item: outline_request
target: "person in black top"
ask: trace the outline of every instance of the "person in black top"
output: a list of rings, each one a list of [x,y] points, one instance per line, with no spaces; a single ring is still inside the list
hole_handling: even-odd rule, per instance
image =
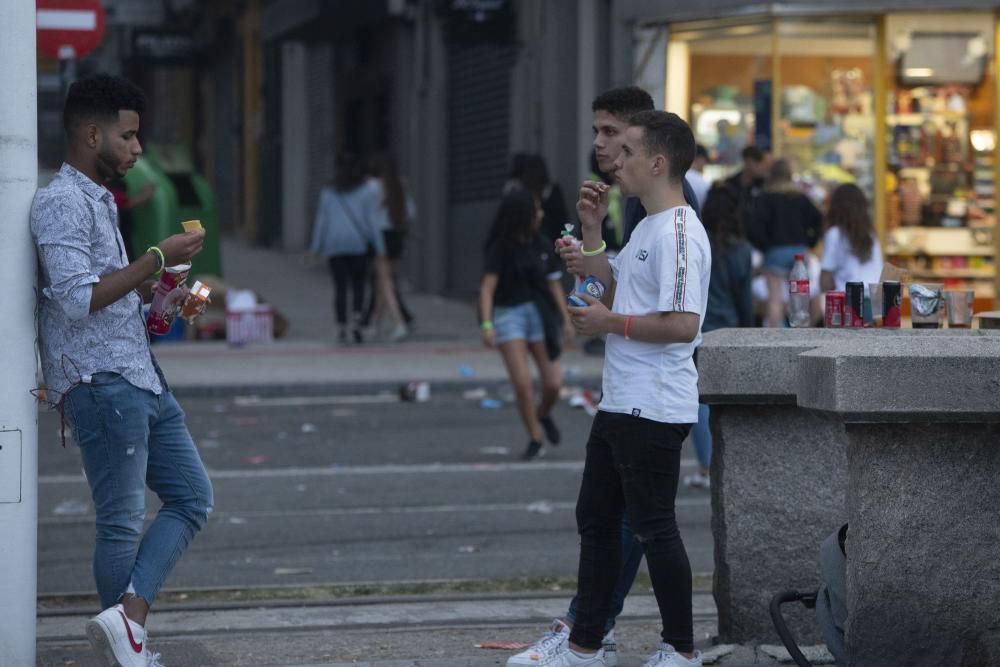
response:
[[[541,228],[541,235],[551,243],[560,237],[566,223],[571,222],[565,200],[559,184],[551,181],[545,159],[541,155],[533,154],[528,156],[523,178],[525,188],[534,195],[540,203],[544,215]]]
[[[482,339],[486,347],[499,349],[515,392],[519,411],[530,440],[522,459],[529,460],[541,453],[543,433],[551,444],[558,445],[560,433],[550,415],[561,391],[561,370],[558,360],[562,335],[572,332],[561,283],[561,271],[551,242],[541,236],[542,211],[538,200],[526,189],[516,189],[503,197],[484,246],[485,266],[480,289],[480,307]],[[535,405],[528,356],[534,359],[542,384],[541,404]]]
[[[747,146],[742,151],[743,166],[741,170],[728,178],[725,182],[736,189],[739,194],[739,206],[744,227],[748,230],[757,200],[763,191],[770,166],[770,157],[767,152],[756,146]]]
[[[702,334],[722,328],[753,327],[754,322],[752,304],[752,247],[746,239],[739,213],[739,192],[728,183],[716,183],[708,192],[703,210],[703,224],[708,234],[712,252],[712,264],[707,311],[702,326]],[[686,486],[709,489],[712,439],[709,427],[709,406],[700,402],[698,420],[691,433],[700,468],[694,473],[684,477]]]
[[[790,163],[780,158],[773,163],[767,183],[754,208],[747,236],[752,244],[765,255],[764,268],[768,283],[767,326],[779,327],[784,319],[784,306],[788,278],[794,263],[795,254],[806,254],[818,241],[822,225],[822,213],[793,181]]]

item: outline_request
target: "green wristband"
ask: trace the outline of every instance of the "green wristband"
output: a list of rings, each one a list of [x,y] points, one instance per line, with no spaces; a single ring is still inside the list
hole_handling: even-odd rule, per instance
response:
[[[490,320],[485,320],[480,323],[480,328],[484,331],[493,330],[494,328],[493,322]]]

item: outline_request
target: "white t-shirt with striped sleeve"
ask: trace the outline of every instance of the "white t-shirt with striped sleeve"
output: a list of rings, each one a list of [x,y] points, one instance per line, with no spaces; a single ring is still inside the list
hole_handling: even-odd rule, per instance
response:
[[[674,208],[646,217],[636,227],[628,243],[610,263],[617,283],[612,310],[625,315],[642,316],[662,312],[685,312],[699,315],[702,323],[706,314],[711,266],[711,249],[705,229],[693,210],[687,206]],[[694,424],[698,417],[698,378],[692,356],[701,339],[700,332],[693,343],[649,343],[636,341],[612,334],[607,338],[603,376],[603,395],[598,409],[608,412],[628,414],[661,422],[679,424]]]

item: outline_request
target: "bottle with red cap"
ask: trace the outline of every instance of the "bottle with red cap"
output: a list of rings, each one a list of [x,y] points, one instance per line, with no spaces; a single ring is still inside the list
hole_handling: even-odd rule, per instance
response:
[[[808,327],[810,323],[810,282],[804,254],[796,254],[794,264],[789,277],[788,321],[790,326],[796,328]]]

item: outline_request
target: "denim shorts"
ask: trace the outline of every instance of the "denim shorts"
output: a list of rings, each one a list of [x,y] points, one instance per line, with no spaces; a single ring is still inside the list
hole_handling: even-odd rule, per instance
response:
[[[804,246],[787,245],[772,247],[766,251],[764,262],[764,271],[786,275],[790,273],[795,261],[795,255],[800,254],[806,254],[809,250]]]
[[[543,341],[545,337],[542,320],[536,305],[532,302],[527,302],[512,306],[499,306],[494,308],[493,320],[495,331],[495,339],[498,344],[516,340],[525,340],[529,342],[536,342]]]

